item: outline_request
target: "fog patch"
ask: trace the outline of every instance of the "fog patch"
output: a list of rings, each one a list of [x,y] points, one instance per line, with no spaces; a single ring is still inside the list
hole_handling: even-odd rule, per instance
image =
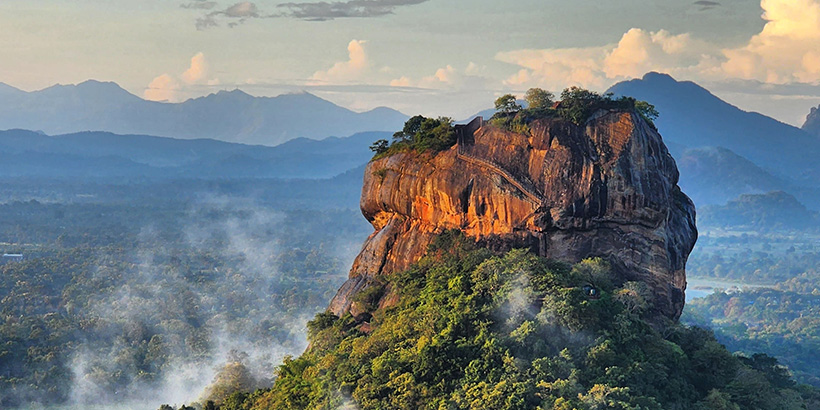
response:
[[[110,281],[117,285],[89,296],[88,308],[80,313],[101,336],[95,340],[85,340],[76,350],[71,362],[73,377],[71,404],[84,408],[99,404],[118,403],[138,403],[124,408],[155,409],[164,403],[188,403],[200,399],[219,371],[239,358],[255,380],[270,384],[274,369],[286,355],[299,355],[307,346],[305,323],[318,312],[310,310],[287,310],[280,308],[275,295],[287,295],[292,284],[286,281],[280,269],[282,253],[289,250],[289,238],[282,235],[285,214],[258,205],[252,199],[206,196],[191,206],[179,240],[165,243],[157,226],[146,226],[139,236],[139,244],[120,279],[112,276],[121,271],[123,263],[106,254],[99,255],[94,274],[101,282]],[[338,245],[327,250],[330,256],[341,260],[348,268],[359,248],[340,238]],[[208,269],[191,270],[191,258],[203,258],[196,263]],[[347,271],[341,268],[333,280],[343,281]]]

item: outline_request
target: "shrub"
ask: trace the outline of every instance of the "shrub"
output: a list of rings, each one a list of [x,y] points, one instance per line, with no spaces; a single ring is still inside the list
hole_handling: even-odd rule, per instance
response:
[[[276,385],[249,400],[253,408],[322,409],[338,408],[353,400],[360,409],[396,409],[489,408],[506,410],[529,409],[596,409],[600,408],[661,409],[751,408],[760,409],[803,408],[815,391],[796,388],[784,369],[766,355],[739,360],[717,342],[711,332],[670,323],[650,325],[651,316],[644,316],[645,290],[642,283],[613,284],[609,263],[601,259],[588,259],[572,266],[546,260],[519,249],[495,256],[458,231],[447,231],[433,242],[426,256],[407,271],[385,277],[391,290],[399,299],[396,305],[374,312],[371,330],[363,333],[349,316],[340,319],[318,316],[311,326],[324,329],[311,337],[312,348],[298,359],[287,359],[279,369]],[[600,297],[592,298],[581,289],[590,283],[600,290]],[[380,295],[378,289],[360,298],[373,301]]]
[[[389,144],[387,140],[383,139],[380,139],[376,141],[369,147],[370,150],[376,154],[381,154],[387,151],[389,147]]]
[[[387,175],[387,169],[385,168],[381,168],[383,169],[379,169],[373,172],[373,175],[379,178],[380,182],[383,182]]]
[[[531,88],[526,92],[525,97],[529,110],[546,110],[552,108],[554,96],[551,92],[538,88]]]
[[[511,94],[507,94],[502,96],[495,100],[495,109],[500,113],[507,114],[511,114],[519,111],[523,108],[517,102],[515,96]]]
[[[408,119],[401,131],[394,133],[392,143],[388,145],[387,140],[379,140],[373,143],[370,148],[375,154],[373,159],[377,159],[407,150],[414,150],[419,153],[428,151],[437,152],[452,147],[457,141],[452,119],[447,117],[429,118],[418,115]]]
[[[609,110],[629,110],[634,111],[650,124],[654,128],[654,120],[660,115],[654,106],[644,101],[638,101],[631,97],[625,97],[613,98],[613,94],[609,93],[602,95],[595,92],[577,87],[571,87],[564,90],[561,95],[561,101],[558,110],[558,116],[577,125],[582,125],[597,111],[602,109]]]

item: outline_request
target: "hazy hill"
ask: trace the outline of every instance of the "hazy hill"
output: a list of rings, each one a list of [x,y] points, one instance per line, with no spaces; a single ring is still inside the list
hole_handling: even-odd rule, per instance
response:
[[[722,206],[708,206],[701,208],[698,217],[699,225],[706,227],[743,227],[759,231],[786,229],[803,230],[816,230],[820,225],[820,219],[817,212],[810,211],[793,196],[781,191],[769,192],[771,193],[757,195],[747,194]]]
[[[18,96],[24,94],[24,92],[8,85],[0,82],[0,98],[6,98]]]
[[[698,148],[685,149],[680,153],[674,154],[681,175],[679,184],[682,188],[698,206],[714,204],[723,204],[743,194],[750,193],[761,193],[786,189],[787,184],[779,178],[773,176],[750,161],[725,148],[719,147],[704,147]]]
[[[760,114],[745,112],[721,100],[702,87],[692,82],[680,82],[665,74],[649,73],[642,78],[616,84],[608,91],[618,95],[630,96],[653,103],[661,113],[656,123],[670,152],[676,160],[681,174],[680,184],[698,206],[726,203],[742,194],[770,192],[776,190],[788,191],[807,204],[817,203],[820,180],[819,166],[815,158],[820,158],[820,140],[799,129]],[[489,118],[496,110],[488,109],[475,114]],[[820,115],[814,115],[803,129],[809,128],[813,117],[820,129]]]
[[[814,136],[820,138],[820,107],[815,107],[811,109],[811,110],[806,119],[806,120],[801,129]]]
[[[389,137],[389,133],[379,132],[360,133],[346,138],[328,138],[324,140],[296,139],[275,147],[245,145],[206,139],[187,140],[139,135],[120,135],[103,132],[86,132],[54,136],[23,130],[0,131],[0,155],[4,156],[0,168],[0,176],[75,177],[136,177],[240,178],[328,178],[360,166],[368,161],[372,154],[367,147],[373,140]]]
[[[695,83],[686,81],[680,82],[665,74],[649,73],[642,78],[616,84],[609,91],[617,95],[628,95],[654,104],[661,114],[656,123],[665,140],[681,146],[692,148],[707,146],[721,146],[736,153],[776,176],[814,186],[820,185],[819,171],[820,140],[802,130],[757,113],[747,112],[723,101]]]
[[[39,91],[25,92],[0,83],[0,130],[13,128],[41,130],[49,134],[62,134],[86,131],[106,131],[121,134],[141,134],[180,138],[211,138],[225,141],[269,145],[273,146],[297,137],[316,138],[348,135],[365,131],[388,131],[400,129],[407,116],[397,111],[385,107],[362,113],[354,112],[308,93],[282,95],[277,97],[255,97],[238,90],[224,91],[179,103],[163,103],[146,101],[109,82],[87,81],[77,85],[56,85]]]

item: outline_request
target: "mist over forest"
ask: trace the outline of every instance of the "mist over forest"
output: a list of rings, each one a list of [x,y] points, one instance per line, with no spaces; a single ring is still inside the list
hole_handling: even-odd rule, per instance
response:
[[[158,407],[161,401],[181,403],[197,399],[225,367],[240,363],[248,377],[247,389],[269,385],[274,367],[287,355],[297,355],[306,348],[305,323],[324,307],[341,283],[368,230],[355,211],[347,208],[319,209],[276,207],[249,193],[224,194],[178,185],[176,193],[160,203],[139,196],[137,184],[127,186],[135,197],[124,199],[81,184],[76,192],[95,192],[93,202],[15,200],[2,204],[2,253],[23,253],[24,261],[2,265],[3,356],[2,401],[6,407],[29,403],[86,405],[120,403],[143,403],[140,407]],[[254,184],[259,191],[271,189],[262,182]]]

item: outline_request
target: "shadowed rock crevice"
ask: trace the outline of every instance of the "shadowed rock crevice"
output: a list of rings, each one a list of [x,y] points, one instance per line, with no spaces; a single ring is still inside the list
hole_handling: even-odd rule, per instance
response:
[[[675,163],[658,133],[636,114],[622,111],[600,111],[581,127],[559,119],[538,120],[531,124],[529,135],[513,133],[484,123],[474,123],[468,135],[461,135],[456,146],[436,154],[405,152],[372,161],[366,170],[361,202],[362,212],[375,229],[355,261],[348,281],[333,300],[329,309],[339,315],[351,310],[353,297],[379,276],[406,269],[420,258],[436,235],[447,229],[459,229],[491,249],[501,251],[517,248],[527,248],[545,257],[573,263],[589,257],[604,257],[614,266],[614,282],[643,281],[654,290],[655,312],[676,320],[682,311],[686,284],[685,263],[696,241],[695,207],[677,186],[679,174]],[[388,305],[393,298],[388,289],[380,305]]]

